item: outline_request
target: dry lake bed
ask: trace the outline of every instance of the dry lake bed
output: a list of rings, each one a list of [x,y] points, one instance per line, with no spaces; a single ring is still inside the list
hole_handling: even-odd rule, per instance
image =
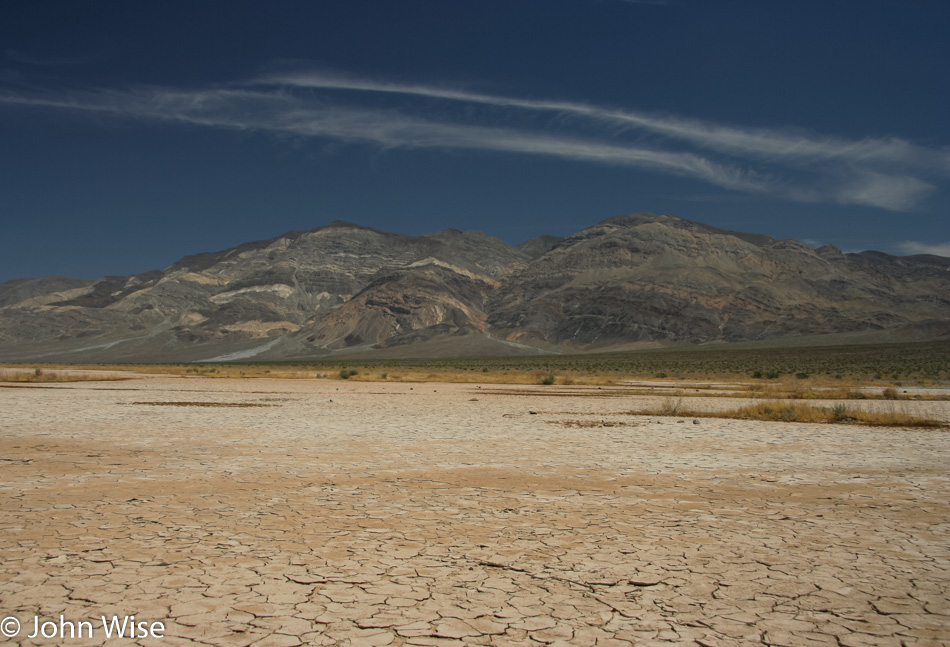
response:
[[[580,645],[950,645],[950,432],[885,428],[624,415],[644,400],[606,387],[542,387],[144,376],[125,381],[5,385],[0,394],[0,643],[32,645]],[[928,412],[949,419],[948,402],[930,402]]]

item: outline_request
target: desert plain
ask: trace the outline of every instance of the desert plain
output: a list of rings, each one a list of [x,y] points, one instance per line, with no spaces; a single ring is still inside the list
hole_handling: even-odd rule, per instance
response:
[[[138,375],[124,381],[0,385],[0,615],[21,625],[8,644],[274,645],[718,645],[847,646],[950,645],[950,431],[629,414],[651,397],[615,387],[363,382],[323,379],[231,379]],[[162,637],[106,638],[98,618],[115,615],[163,625]],[[913,403],[925,414],[950,421],[950,401]],[[89,620],[93,638],[62,636],[65,624]],[[736,406],[707,396],[688,403],[697,407]],[[28,637],[36,622],[45,623],[55,637]]]

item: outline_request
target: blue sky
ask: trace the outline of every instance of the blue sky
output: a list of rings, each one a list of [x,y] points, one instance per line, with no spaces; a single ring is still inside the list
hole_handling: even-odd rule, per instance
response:
[[[566,235],[615,215],[640,211],[665,212],[727,228],[856,250],[950,254],[950,3],[940,0],[724,1],[702,0],[352,0],[297,2],[54,2],[10,0],[0,7],[0,279],[55,274],[91,278],[163,268],[186,254],[213,250],[341,220],[414,235],[449,228],[481,230],[515,244],[542,234]]]

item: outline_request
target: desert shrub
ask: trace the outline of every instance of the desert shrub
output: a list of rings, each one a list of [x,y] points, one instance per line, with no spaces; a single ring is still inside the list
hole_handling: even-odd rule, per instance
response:
[[[846,405],[842,404],[835,404],[831,409],[833,419],[836,421],[846,420],[850,419],[848,415],[848,411]]]
[[[341,379],[348,379],[352,376],[356,375],[357,371],[354,369],[341,369],[339,374]]]
[[[554,384],[556,379],[554,375],[552,374],[548,374],[548,375],[544,377],[541,381],[542,386],[543,385],[552,385]]]
[[[683,398],[676,398],[668,397],[661,406],[659,412],[660,410],[661,415],[676,415],[682,407]]]
[[[799,419],[799,415],[795,406],[785,406],[780,409],[778,413],[780,418],[784,421],[795,421]]]

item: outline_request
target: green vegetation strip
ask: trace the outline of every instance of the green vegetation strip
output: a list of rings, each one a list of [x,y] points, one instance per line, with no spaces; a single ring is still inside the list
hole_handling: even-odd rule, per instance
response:
[[[394,372],[400,369],[423,369],[435,371],[480,372],[540,372],[538,383],[552,376],[559,384],[558,376],[568,372],[580,373],[621,374],[657,378],[694,378],[715,376],[753,378],[769,380],[785,377],[802,380],[821,376],[825,378],[888,381],[950,381],[950,341],[931,342],[803,347],[743,348],[724,346],[680,347],[676,348],[602,354],[526,356],[512,357],[412,359],[378,359],[343,358],[274,363],[269,365],[285,368],[303,368],[331,373],[344,369],[360,369],[370,377],[377,377],[380,371]]]

